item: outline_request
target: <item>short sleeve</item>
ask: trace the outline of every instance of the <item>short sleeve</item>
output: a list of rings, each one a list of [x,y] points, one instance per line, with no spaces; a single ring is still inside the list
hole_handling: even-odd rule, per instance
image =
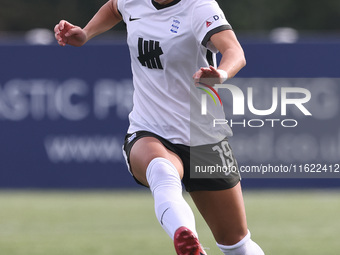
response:
[[[197,40],[205,47],[214,52],[217,52],[217,49],[213,45],[209,43],[211,36],[215,34],[224,30],[231,30],[232,28],[228,22],[223,12],[215,0],[203,0],[198,2],[193,10],[193,31],[195,34]]]
[[[125,16],[126,18],[125,7],[124,9],[125,0],[117,0],[117,7],[118,11],[122,17],[125,23],[126,23]]]

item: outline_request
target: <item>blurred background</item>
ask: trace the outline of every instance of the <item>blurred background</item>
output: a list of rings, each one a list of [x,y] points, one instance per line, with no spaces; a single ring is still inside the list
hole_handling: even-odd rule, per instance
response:
[[[218,2],[226,14],[228,19],[239,36],[245,35],[248,39],[252,40],[260,38],[278,40],[278,28],[289,28],[292,30],[286,30],[286,38],[281,40],[295,41],[298,37],[320,39],[339,38],[339,29],[340,3],[334,0],[316,1],[299,0],[301,1],[286,0],[275,2],[268,0],[263,0],[254,2],[249,0],[241,1],[234,0],[226,1],[219,0]],[[53,1],[31,0],[27,1],[21,0],[15,1],[1,0],[0,21],[1,41],[20,39],[28,32],[35,29],[40,28],[51,30],[59,19],[66,19],[75,24],[80,26],[84,26],[98,9],[107,1],[103,0],[68,0]],[[106,35],[115,34],[120,31],[124,31],[124,25],[122,23]]]
[[[53,28],[61,18],[83,27],[106,1],[74,0],[1,0],[0,7],[0,252],[7,255],[28,254],[148,254],[163,250],[165,254],[173,254],[172,245],[153,216],[152,199],[147,190],[136,185],[128,172],[121,152],[121,148],[128,125],[127,117],[132,107],[132,85],[129,52],[125,41],[126,35],[124,22],[80,48],[58,46],[54,39]],[[261,244],[267,254],[338,254],[340,247],[336,239],[339,235],[340,223],[337,217],[340,209],[340,168],[340,82],[339,77],[340,55],[340,2],[335,0],[313,1],[301,0],[297,1],[289,0],[276,1],[264,0],[254,1],[218,0],[246,53],[247,65],[230,83],[239,86],[247,97],[249,88],[253,88],[255,109],[270,109],[272,102],[272,87],[305,88],[311,92],[311,100],[306,106],[313,116],[306,116],[291,105],[283,117],[279,109],[269,117],[279,120],[278,125],[255,128],[248,124],[248,119],[265,120],[266,116],[254,116],[247,108],[245,116],[231,116],[231,94],[221,93],[228,118],[246,124],[233,126],[234,136],[230,141],[240,166],[256,166],[265,165],[294,167],[298,170],[303,169],[302,174],[267,175],[243,173],[243,184],[250,228],[256,241]],[[201,238],[210,250],[209,254],[219,254],[208,228],[195,210]],[[286,128],[279,123],[286,119],[295,119],[298,123],[298,127]],[[123,244],[132,238],[136,241],[127,247]],[[311,171],[313,163],[314,170],[323,169],[320,173]]]

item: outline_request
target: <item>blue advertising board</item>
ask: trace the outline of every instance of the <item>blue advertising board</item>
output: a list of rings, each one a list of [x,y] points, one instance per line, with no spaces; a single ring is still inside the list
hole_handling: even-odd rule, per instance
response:
[[[84,46],[80,48],[52,46],[0,45],[0,188],[116,188],[137,187],[126,168],[121,149],[128,125],[128,114],[132,108],[132,97],[133,89],[128,48],[125,44],[115,43],[111,45],[105,44]],[[253,88],[254,109],[269,109],[272,104],[274,86],[278,89],[278,99],[277,110],[269,116],[254,116],[248,106],[243,116],[235,116],[234,135],[230,142],[241,166],[278,166],[283,165],[310,173],[300,176],[282,175],[279,179],[275,176],[245,175],[244,186],[255,187],[298,187],[302,186],[319,187],[329,187],[340,186],[340,175],[335,170],[340,162],[340,109],[339,100],[340,96],[339,67],[340,45],[331,43],[279,44],[264,43],[258,44],[244,42],[243,46],[247,57],[247,65],[239,74],[237,79],[233,79],[228,82],[240,87],[248,103],[249,88]],[[300,108],[288,105],[286,117],[282,115],[282,88],[304,88],[312,94],[309,104],[301,104],[311,113],[311,117],[304,115]],[[311,175],[312,164],[326,166],[330,175]],[[233,109],[231,93],[223,93],[227,116],[234,115],[229,109]],[[294,127],[284,127],[295,123],[291,121],[281,122],[287,119],[297,121],[298,125]]]

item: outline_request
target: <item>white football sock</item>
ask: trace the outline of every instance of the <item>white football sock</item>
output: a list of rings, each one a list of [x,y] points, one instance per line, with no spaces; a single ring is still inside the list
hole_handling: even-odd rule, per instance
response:
[[[248,233],[241,241],[240,240],[237,244],[229,246],[223,245],[217,243],[217,245],[220,249],[225,255],[264,255],[263,251],[256,243],[251,240],[251,236],[249,230]]]
[[[182,196],[182,187],[180,177],[178,172],[174,165],[168,160],[164,158],[155,158],[150,163],[147,169],[146,177],[154,198],[156,217],[168,235],[173,239],[175,232],[179,227],[184,226],[190,229],[197,236],[194,216],[192,210]]]

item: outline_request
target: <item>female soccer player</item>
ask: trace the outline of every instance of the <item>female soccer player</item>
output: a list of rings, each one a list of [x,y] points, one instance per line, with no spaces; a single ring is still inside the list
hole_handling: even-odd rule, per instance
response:
[[[204,114],[194,110],[201,109],[200,101],[204,92],[196,87],[198,83],[207,89],[211,88],[204,78],[215,78],[219,83],[235,75],[245,64],[244,53],[232,29],[215,0],[109,0],[83,29],[64,20],[55,26],[55,37],[60,45],[82,46],[93,37],[110,29],[123,19],[126,24],[128,35],[127,40],[130,52],[134,86],[133,109],[129,116],[130,124],[124,146],[124,150],[130,172],[139,184],[149,187],[154,198],[156,216],[163,228],[173,240],[177,254],[184,255],[189,254],[202,255],[206,254],[199,242],[192,211],[182,196],[182,182],[209,226],[220,249],[225,255],[257,255],[264,254],[260,247],[250,239],[238,171],[233,171],[221,178],[190,178],[190,171],[194,164],[202,166],[216,165],[222,160],[223,164],[237,169],[237,165],[226,138],[232,134],[228,126],[213,128],[210,119],[224,112],[206,98],[205,102],[208,109],[215,107],[212,113]],[[219,52],[223,55],[218,68],[214,67],[214,54]]]

